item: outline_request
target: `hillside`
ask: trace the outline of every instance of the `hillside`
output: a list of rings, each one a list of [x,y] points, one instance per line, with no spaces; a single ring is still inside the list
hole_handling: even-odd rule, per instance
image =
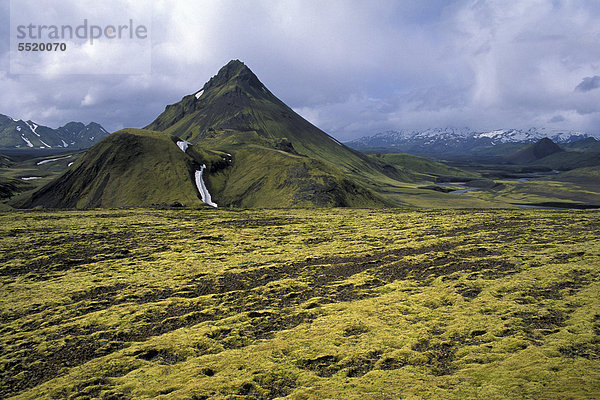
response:
[[[387,203],[374,193],[350,179],[338,169],[327,163],[264,146],[243,144],[238,146],[228,146],[227,150],[232,152],[232,165],[214,174],[209,174],[207,178],[214,191],[214,195],[223,205],[239,207],[382,207]]]
[[[408,173],[412,173],[415,180],[452,180],[468,178],[476,178],[480,176],[479,174],[450,166],[427,158],[403,153],[374,153],[369,156],[393,166],[401,171]]]
[[[39,206],[54,208],[76,208],[146,206],[156,203],[173,203],[177,202],[188,205],[202,205],[194,179],[195,172],[204,162],[210,168],[223,161],[220,156],[201,153],[191,149],[184,153],[176,144],[179,139],[173,136],[149,131],[128,129],[115,133],[91,148],[86,154],[69,167],[68,171],[33,194],[18,206],[29,208]]]
[[[566,151],[550,140],[550,139],[546,138],[535,143],[527,145],[505,158],[515,164],[523,164],[546,167],[555,170],[565,171],[580,168],[600,166],[600,153],[594,152],[596,140],[592,138],[587,139],[584,141],[576,142],[562,146],[570,150]]]
[[[535,161],[531,164],[536,165],[545,166],[557,170],[565,171],[580,168],[600,166],[600,152],[596,153],[592,152],[566,151],[564,152],[558,152]]]
[[[6,156],[2,154],[0,154],[0,168],[3,168],[11,166],[13,164],[13,160],[8,156]]]
[[[563,150],[549,138],[543,138],[536,142],[525,146],[516,152],[508,156],[507,159],[511,162],[517,164],[525,164],[534,162],[553,154],[563,152]]]
[[[587,185],[591,185],[600,186],[600,166],[596,166],[592,167],[585,167],[573,169],[569,171],[560,174],[556,179],[562,181],[575,182]]]
[[[562,144],[561,147],[568,151],[589,152],[600,153],[600,141],[594,138],[590,137],[583,140],[578,141],[570,143]]]
[[[200,206],[207,203],[223,207],[249,207],[380,206],[384,204],[369,191],[356,185],[330,166],[309,158],[255,145],[244,145],[236,148],[235,155],[223,152],[205,150],[198,146],[187,143],[172,135],[154,131],[127,129],[113,134],[92,148],[83,156],[72,164],[64,174],[25,198],[19,197],[9,202],[20,208],[44,207],[53,208],[81,208],[168,205]],[[205,184],[204,190],[199,186],[198,171],[202,171],[201,181]],[[204,198],[207,190],[212,200]]]

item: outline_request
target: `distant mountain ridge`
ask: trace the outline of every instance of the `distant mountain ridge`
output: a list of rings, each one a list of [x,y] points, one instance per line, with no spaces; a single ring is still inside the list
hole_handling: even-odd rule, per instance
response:
[[[93,122],[86,125],[80,122],[70,122],[56,129],[41,125],[31,121],[17,120],[8,116],[0,114],[0,149],[81,149],[90,147],[110,134],[100,124]]]
[[[349,141],[345,144],[358,150],[381,149],[388,149],[396,151],[419,153],[446,153],[450,152],[459,153],[475,151],[482,148],[502,145],[534,143],[544,138],[548,138],[554,142],[560,144],[571,143],[590,138],[595,140],[593,136],[585,133],[574,131],[554,130],[542,128],[531,128],[527,130],[517,129],[502,129],[491,131],[476,131],[467,127],[463,128],[441,128],[422,130],[391,130]]]

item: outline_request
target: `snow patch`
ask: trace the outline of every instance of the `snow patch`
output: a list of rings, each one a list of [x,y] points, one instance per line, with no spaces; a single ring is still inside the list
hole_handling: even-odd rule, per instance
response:
[[[494,131],[481,133],[478,135],[475,136],[477,137],[483,138],[482,137],[492,138],[503,135],[506,131],[502,130],[496,130]]]
[[[21,131],[21,127],[19,125],[18,127],[17,125],[16,130],[20,132]]]
[[[21,179],[25,181],[31,180],[42,179],[42,177],[34,176],[32,177],[22,177]]]
[[[207,189],[205,185],[202,176],[204,171],[206,167],[203,163],[200,170],[195,172],[195,182],[203,202],[211,206],[216,208],[217,204],[212,201],[211,196]]]
[[[75,162],[71,162],[66,166],[68,167],[72,166],[74,163]]]
[[[204,92],[204,90],[201,90],[195,94],[196,99],[199,99],[202,95]]]
[[[26,138],[22,135],[21,134],[22,141],[23,139],[26,143],[28,147],[34,147],[34,145]]]
[[[357,145],[369,147],[398,147],[408,144],[414,144],[419,146],[426,145],[464,145],[467,150],[476,141],[485,140],[484,144],[496,145],[500,143],[523,143],[534,142],[547,136],[556,143],[568,143],[583,139],[592,135],[575,131],[567,131],[544,128],[531,128],[527,130],[519,129],[497,129],[489,131],[476,131],[466,128],[437,128],[420,131],[414,130],[385,131],[371,136],[367,136],[351,141],[351,145]]]
[[[27,122],[25,122],[32,132],[39,137],[41,136],[36,132],[36,130],[38,127],[38,125],[32,122],[31,123],[26,121]]]
[[[178,147],[185,153],[187,149],[190,144],[190,142],[186,141],[178,141],[177,144]]]
[[[61,139],[62,143],[64,148],[68,147],[68,145],[65,141]]]
[[[39,139],[42,144],[48,148],[51,148],[51,146],[41,140],[41,138]]]
[[[57,158],[51,159],[43,160],[35,164],[37,165],[41,165],[47,163],[56,161],[69,158],[72,156],[70,154],[69,156]]]

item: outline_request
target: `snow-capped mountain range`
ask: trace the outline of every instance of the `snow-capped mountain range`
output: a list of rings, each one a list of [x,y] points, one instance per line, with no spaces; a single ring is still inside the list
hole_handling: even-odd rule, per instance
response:
[[[0,149],[81,149],[89,147],[101,140],[109,134],[102,126],[94,122],[92,122],[86,125],[80,122],[70,122],[65,125],[55,129],[40,125],[30,120],[27,121],[19,120],[0,114]]]
[[[556,130],[541,128],[532,128],[527,130],[515,129],[502,129],[484,132],[473,130],[469,128],[437,128],[424,130],[394,130],[382,132],[374,135],[361,138],[345,143],[349,146],[360,150],[369,149],[391,149],[405,152],[428,153],[462,152],[480,148],[492,147],[503,144],[521,144],[535,142],[543,138],[548,138],[557,143],[570,143],[585,139],[593,136],[581,132]]]

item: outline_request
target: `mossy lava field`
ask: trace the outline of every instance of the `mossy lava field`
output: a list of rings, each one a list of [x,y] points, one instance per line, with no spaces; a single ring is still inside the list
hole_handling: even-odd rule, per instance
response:
[[[295,209],[291,210],[119,209],[76,211],[8,211],[0,214],[0,398],[33,399],[446,399],[600,399],[600,211],[499,210]]]

